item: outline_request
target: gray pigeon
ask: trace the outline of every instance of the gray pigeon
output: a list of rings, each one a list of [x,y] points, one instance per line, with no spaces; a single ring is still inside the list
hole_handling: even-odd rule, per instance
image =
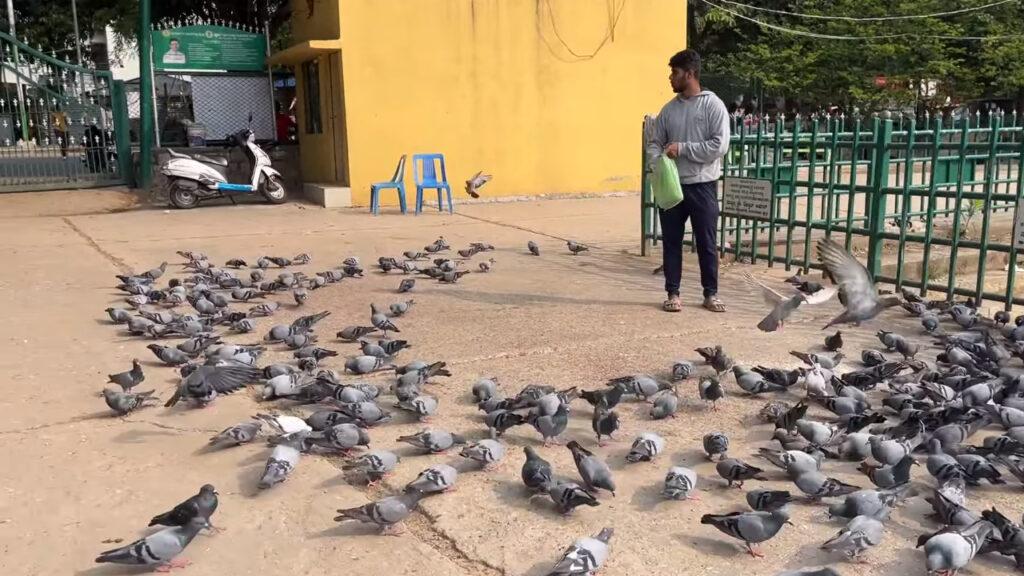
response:
[[[557,441],[558,436],[566,429],[568,422],[568,406],[565,404],[560,404],[555,413],[549,416],[539,416],[531,412],[527,420],[542,436],[545,447],[552,441]]]
[[[157,358],[166,364],[172,366],[177,366],[189,362],[192,356],[173,347],[156,344],[151,344],[146,347],[151,350]]]
[[[438,405],[438,401],[436,397],[425,395],[418,395],[410,400],[405,401],[401,401],[395,404],[395,407],[417,414],[419,421],[424,422],[429,421],[430,416],[436,412]]]
[[[403,520],[408,517],[417,506],[424,494],[416,490],[409,490],[400,495],[389,497],[354,508],[337,510],[339,516],[335,517],[335,521],[357,520],[364,523],[373,523],[380,527],[382,534],[396,535],[401,533],[404,529],[398,528]]]
[[[618,413],[613,410],[609,410],[600,405],[595,406],[592,421],[592,427],[597,437],[598,446],[602,447],[606,445],[602,437],[606,435],[609,439],[614,440],[613,436],[614,432],[618,430],[620,423]]]
[[[748,273],[744,275],[748,283],[760,289],[765,303],[771,307],[770,311],[757,325],[758,329],[764,332],[772,332],[782,328],[789,316],[804,303],[815,305],[829,300],[837,291],[833,288],[826,288],[818,291],[813,294],[807,294],[794,289],[789,296],[780,293],[759,281]]]
[[[527,247],[530,253],[535,256],[539,256],[540,252],[539,248],[537,244],[531,240],[527,242]]]
[[[307,434],[307,444],[332,452],[337,451],[345,453],[357,446],[369,446],[369,436],[365,429],[351,423],[340,423],[320,431]]]
[[[491,469],[498,462],[504,458],[506,450],[504,444],[498,441],[490,439],[484,439],[466,446],[460,451],[460,456],[481,463],[484,469]]]
[[[199,492],[177,505],[169,511],[153,517],[147,526],[174,526],[185,527],[197,518],[202,519],[207,527],[213,528],[210,518],[218,507],[218,493],[213,485],[207,484],[202,486]]]
[[[794,481],[797,487],[812,500],[817,500],[822,498],[844,496],[860,490],[860,487],[844,483],[834,478],[828,477],[815,470],[807,471],[797,476]]]
[[[859,558],[860,554],[881,542],[884,531],[884,527],[881,521],[873,517],[863,515],[854,517],[845,527],[821,546],[822,549],[841,552],[854,559]]]
[[[913,451],[914,447],[909,441],[888,439],[878,436],[872,436],[869,441],[871,446],[872,456],[877,462],[886,465],[895,465],[903,459]]]
[[[746,493],[746,500],[751,509],[758,511],[769,511],[781,508],[793,501],[792,495],[788,491],[784,491],[763,489],[755,489]]]
[[[910,481],[910,467],[918,462],[911,456],[907,455],[895,465],[888,466],[875,466],[863,461],[857,469],[863,473],[879,488],[892,488]]]
[[[439,464],[430,467],[420,472],[415,479],[405,486],[405,491],[413,490],[425,494],[429,494],[447,491],[453,489],[458,475],[458,470],[448,464]]]
[[[336,334],[339,339],[347,341],[354,342],[371,333],[377,330],[377,328],[373,326],[347,326]]]
[[[679,399],[674,390],[667,390],[659,393],[654,397],[651,408],[649,413],[652,419],[658,420],[670,417],[674,419],[679,406]]]
[[[410,291],[414,288],[415,284],[415,279],[411,278],[406,278],[401,281],[397,291],[400,293],[405,293]]]
[[[834,568],[827,567],[816,569],[804,569],[780,572],[775,576],[841,576]]]
[[[185,526],[175,526],[163,529],[122,547],[102,552],[95,560],[96,563],[109,563],[135,565],[164,566],[168,568],[187,566],[188,562],[175,562],[175,558],[186,548],[200,531],[207,526],[207,521],[200,517],[196,517]]]
[[[145,376],[142,369],[141,365],[137,359],[132,359],[132,370],[114,374],[108,375],[108,382],[116,384],[121,387],[124,392],[130,392],[132,388],[136,386],[145,380]]]
[[[786,390],[786,387],[768,381],[761,375],[747,368],[735,364],[732,368],[738,386],[747,393],[753,395],[761,394],[767,392],[776,392]]]
[[[213,445],[232,444],[236,446],[251,442],[258,435],[262,428],[262,421],[256,420],[240,423],[225,429],[209,439],[209,444]]]
[[[931,439],[928,443],[929,454],[926,461],[926,467],[929,473],[940,482],[944,482],[957,477],[965,479],[969,476],[966,469],[953,457],[943,451],[941,443],[936,439]]]
[[[347,359],[345,363],[345,369],[352,373],[362,375],[384,370],[388,370],[393,368],[392,364],[388,363],[385,359],[367,355],[362,355]]]
[[[663,495],[667,498],[677,500],[684,500],[688,499],[699,500],[699,498],[691,493],[696,490],[697,478],[696,473],[691,469],[679,466],[675,466],[670,468],[664,480]]]
[[[923,543],[926,562],[926,568],[929,574],[941,573],[948,574],[955,574],[972,560],[986,540],[996,529],[994,525],[986,521],[981,521],[961,530],[941,531],[933,535]]]
[[[173,406],[183,399],[193,400],[202,405],[208,404],[220,394],[229,394],[260,378],[262,371],[258,368],[230,363],[218,365],[200,365],[183,372],[183,376],[179,385],[170,399],[165,404],[166,408]]]
[[[524,483],[528,488],[535,490],[543,490],[552,480],[552,469],[550,463],[540,457],[532,447],[526,445],[524,452],[526,457],[521,472],[521,476]]]
[[[840,300],[844,302],[845,311],[832,319],[825,327],[826,329],[839,324],[849,323],[857,325],[876,316],[887,308],[898,305],[900,301],[897,296],[890,296],[880,300],[872,278],[865,267],[840,245],[830,238],[823,238],[818,241],[817,247],[819,260],[827,272],[839,287]]]
[[[591,452],[583,448],[576,440],[568,442],[567,446],[572,453],[578,471],[586,486],[592,490],[601,489],[609,491],[614,498],[616,486],[610,470],[606,463],[598,458]]]
[[[742,488],[743,484],[746,480],[753,479],[764,480],[766,479],[760,476],[763,470],[745,463],[738,459],[732,458],[725,458],[720,460],[716,465],[716,471],[723,479],[727,480],[728,487],[732,487],[735,482],[737,488]]]
[[[462,445],[466,443],[465,439],[460,436],[443,430],[433,429],[428,429],[419,432],[413,435],[401,436],[397,438],[397,441],[406,443],[425,450],[431,453],[438,453],[446,451],[456,445]]]
[[[638,436],[634,441],[629,452],[626,456],[627,461],[633,463],[644,461],[650,461],[665,449],[665,440],[657,434],[652,432],[645,432]]]
[[[714,460],[714,456],[719,455],[720,459],[724,457],[729,447],[729,439],[723,432],[713,432],[703,436],[703,447],[705,452],[710,460]]]
[[[574,482],[549,481],[544,488],[547,494],[556,505],[557,509],[563,514],[569,514],[577,507],[583,505],[594,507],[600,505],[595,496]]]
[[[103,394],[106,404],[120,416],[125,416],[130,413],[145,406],[147,402],[157,400],[153,395],[155,391],[151,390],[137,393],[128,393],[109,388],[103,389]]]
[[[891,509],[898,505],[907,495],[909,488],[909,483],[895,488],[883,490],[863,490],[855,492],[849,495],[841,502],[830,505],[828,511],[829,517],[840,517],[850,519],[859,515],[864,515],[882,519],[886,517]]]
[[[584,537],[576,540],[563,554],[561,558],[549,572],[546,576],[589,576],[597,572],[608,558],[608,542],[613,534],[613,528],[606,527],[593,537]]]
[[[571,254],[577,255],[581,252],[588,251],[589,247],[585,245],[579,243],[572,240],[567,240],[567,247]]]
[[[696,373],[696,368],[692,361],[684,360],[679,360],[674,363],[672,369],[672,380],[677,381],[686,380]]]
[[[402,316],[408,312],[412,307],[415,301],[411,299],[408,300],[392,303],[389,307],[392,317],[398,317]]]
[[[709,524],[726,534],[743,541],[747,548],[749,554],[754,557],[764,557],[761,553],[754,550],[753,545],[769,540],[781,530],[783,524],[792,524],[789,520],[789,513],[787,507],[767,512],[736,512],[728,514],[706,514],[701,517],[701,524]]]
[[[401,458],[392,452],[384,450],[374,450],[361,455],[354,459],[343,464],[342,469],[348,471],[356,471],[365,475],[367,482],[371,485],[376,483],[392,472],[399,462]]]
[[[259,483],[259,488],[266,489],[285,481],[297,465],[301,455],[302,448],[305,443],[307,432],[301,431],[280,436],[274,441],[275,445],[265,465],[264,471]]]
[[[476,402],[481,402],[490,398],[496,394],[497,390],[497,383],[495,379],[491,378],[480,378],[472,387],[472,393]]]
[[[400,332],[400,331],[388,317],[377,309],[375,305],[371,303],[371,325],[377,329],[383,331],[385,337],[387,337],[387,331]]]
[[[710,404],[712,410],[717,410],[717,401],[724,397],[724,391],[718,378],[710,375],[701,376],[698,385],[698,389],[699,397],[705,402]]]
[[[105,310],[112,321],[116,324],[126,324],[132,316],[130,311],[120,308],[109,307]]]

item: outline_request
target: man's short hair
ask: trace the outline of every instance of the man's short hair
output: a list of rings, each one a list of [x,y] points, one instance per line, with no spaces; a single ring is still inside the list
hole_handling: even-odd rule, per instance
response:
[[[688,49],[679,52],[672,56],[669,61],[670,68],[678,68],[682,70],[691,72],[699,78],[701,69],[701,58],[698,52],[692,49]]]

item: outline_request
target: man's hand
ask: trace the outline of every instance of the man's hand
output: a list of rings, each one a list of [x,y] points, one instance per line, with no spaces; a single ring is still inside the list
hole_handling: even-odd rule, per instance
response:
[[[675,142],[670,144],[665,147],[664,152],[669,158],[675,159],[680,155],[681,151],[681,143]]]

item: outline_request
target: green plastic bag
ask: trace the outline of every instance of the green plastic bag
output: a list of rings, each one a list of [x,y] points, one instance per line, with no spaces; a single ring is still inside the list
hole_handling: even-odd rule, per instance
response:
[[[669,210],[683,201],[684,197],[677,166],[674,160],[663,154],[655,162],[652,185],[655,201],[661,210]]]

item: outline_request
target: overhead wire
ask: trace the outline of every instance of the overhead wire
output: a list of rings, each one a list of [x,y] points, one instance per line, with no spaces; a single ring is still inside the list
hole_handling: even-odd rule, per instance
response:
[[[802,13],[751,5],[734,0],[717,0],[720,2],[752,10],[802,18],[828,20],[837,20],[859,22],[871,22],[935,18],[955,15],[984,10],[1013,2],[1020,2],[1020,0],[1001,0],[980,6],[970,7],[925,14],[878,16],[850,16]]]

